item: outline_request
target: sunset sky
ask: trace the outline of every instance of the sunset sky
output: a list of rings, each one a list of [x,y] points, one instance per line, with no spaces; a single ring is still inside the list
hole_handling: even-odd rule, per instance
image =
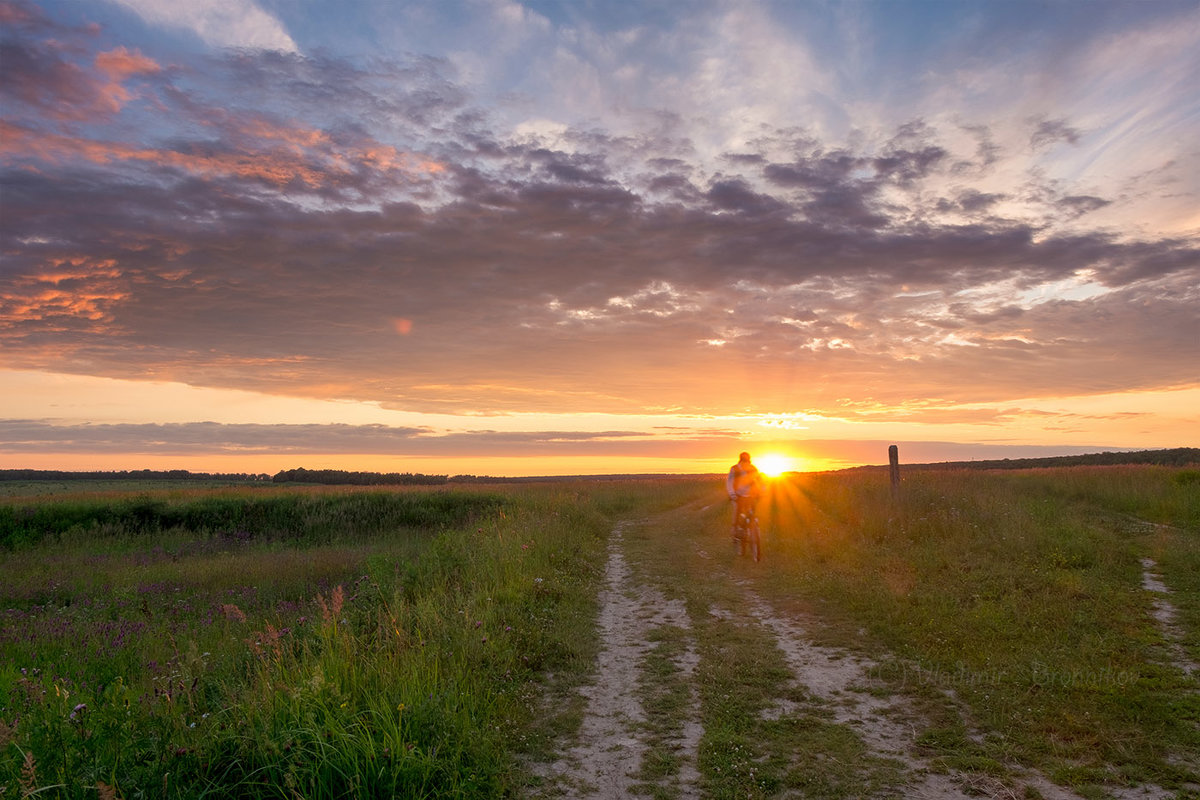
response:
[[[910,463],[1200,445],[1200,2],[657,0],[354,0],[0,0],[0,468],[273,472],[294,467],[503,475],[722,471],[744,450],[788,453],[800,470],[885,462],[891,442]]]

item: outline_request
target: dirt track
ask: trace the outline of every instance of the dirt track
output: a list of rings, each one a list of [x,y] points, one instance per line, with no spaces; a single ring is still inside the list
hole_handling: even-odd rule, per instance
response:
[[[647,788],[639,774],[646,748],[646,715],[637,691],[645,659],[652,647],[653,633],[664,626],[691,632],[694,626],[682,601],[667,599],[658,588],[636,581],[623,544],[627,523],[612,530],[599,619],[602,649],[598,657],[595,682],[583,690],[586,710],[577,741],[544,774],[550,786],[540,796],[609,800],[647,794]],[[903,694],[876,691],[869,673],[877,664],[859,655],[815,644],[806,633],[807,620],[782,615],[744,586],[738,586],[755,613],[738,621],[730,611],[714,605],[707,613],[738,625],[758,625],[770,633],[787,664],[796,687],[823,706],[835,723],[851,729],[872,756],[901,765],[901,784],[871,796],[939,800],[954,798],[1043,798],[1047,800],[1080,800],[1080,796],[1050,782],[1044,776],[1014,767],[1009,779],[937,769],[919,753],[915,743],[921,716]],[[652,787],[656,795],[684,799],[706,797],[696,758],[705,729],[700,724],[699,691],[691,686],[692,707],[676,721],[677,736],[669,743],[680,766],[676,773]],[[674,661],[684,680],[693,680],[699,660],[694,638]],[[1155,786],[1113,792],[1121,800],[1153,800],[1175,796]],[[785,701],[766,712],[765,718],[780,719],[797,711]],[[784,793],[780,797],[819,796]],[[1159,591],[1149,583],[1146,591]]]

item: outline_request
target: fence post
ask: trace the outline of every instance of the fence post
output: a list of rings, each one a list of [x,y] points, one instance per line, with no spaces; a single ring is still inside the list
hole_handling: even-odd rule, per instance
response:
[[[900,483],[898,446],[893,444],[889,446],[890,483],[891,487],[891,495],[893,499],[897,499],[899,495]]]

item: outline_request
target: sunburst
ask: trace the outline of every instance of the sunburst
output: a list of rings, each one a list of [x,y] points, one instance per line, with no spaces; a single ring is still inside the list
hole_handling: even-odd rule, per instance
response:
[[[775,477],[787,472],[797,470],[797,461],[789,456],[778,453],[767,453],[753,459],[756,467],[765,475],[769,477]]]

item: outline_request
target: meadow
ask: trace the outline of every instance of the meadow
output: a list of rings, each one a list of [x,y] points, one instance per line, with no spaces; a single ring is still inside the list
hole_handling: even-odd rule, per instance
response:
[[[828,718],[764,719],[760,710],[786,692],[771,640],[712,616],[715,605],[747,613],[746,589],[807,621],[817,641],[872,657],[876,679],[921,709],[920,749],[943,768],[999,777],[1028,766],[1090,798],[1116,787],[1150,784],[1184,794],[1200,784],[1200,702],[1195,679],[1171,660],[1142,582],[1146,558],[1171,590],[1182,653],[1200,663],[1200,471],[1141,466],[1007,471],[907,471],[899,500],[891,497],[884,472],[795,474],[775,480],[764,508],[766,560],[757,565],[732,556],[722,484],[717,479],[593,481],[463,488],[207,487],[8,487],[0,502],[0,797],[552,797],[557,790],[536,767],[555,760],[578,734],[583,709],[576,690],[591,679],[599,646],[595,624],[609,533],[618,521],[635,521],[624,542],[634,572],[688,605],[692,628],[661,635],[639,689],[665,743],[673,705],[696,696],[704,729],[697,766],[705,797],[859,797],[887,784],[886,765],[855,762],[853,734],[831,736]],[[669,797],[661,778],[677,767],[666,744],[644,771],[644,794]],[[700,655],[689,689],[665,656],[687,639]]]
[[[630,505],[654,505],[655,486],[628,487],[590,495],[562,486],[493,492],[276,487],[54,492],[42,496],[33,485],[23,493],[10,487],[0,520],[0,796],[120,797],[397,796],[495,796],[511,783],[513,737],[538,745],[531,694],[556,669],[579,674],[590,653],[587,631],[594,595],[596,557],[613,514]]]
[[[832,711],[792,685],[779,640],[766,625],[748,624],[768,606],[787,620],[799,620],[814,643],[869,660],[872,680],[858,688],[907,709],[900,722],[915,732],[914,754],[933,770],[955,775],[967,795],[1043,798],[1031,770],[1080,797],[1200,797],[1200,674],[1185,669],[1200,663],[1200,471],[1151,466],[1113,466],[1005,471],[907,470],[898,499],[891,498],[886,472],[849,472],[800,475],[776,481],[763,513],[767,556],[761,565],[727,556],[728,511],[719,503],[684,510],[646,525],[628,541],[631,559],[666,596],[687,602],[700,661],[694,677],[704,729],[698,758],[707,797],[906,797],[894,760],[870,756],[867,731],[834,724]],[[1145,558],[1153,563],[1176,611],[1173,651],[1154,615],[1154,595],[1144,589]],[[647,696],[669,697],[679,674],[649,681]],[[795,709],[777,720],[770,711],[781,707]],[[669,748],[657,754],[660,763],[671,759]]]

